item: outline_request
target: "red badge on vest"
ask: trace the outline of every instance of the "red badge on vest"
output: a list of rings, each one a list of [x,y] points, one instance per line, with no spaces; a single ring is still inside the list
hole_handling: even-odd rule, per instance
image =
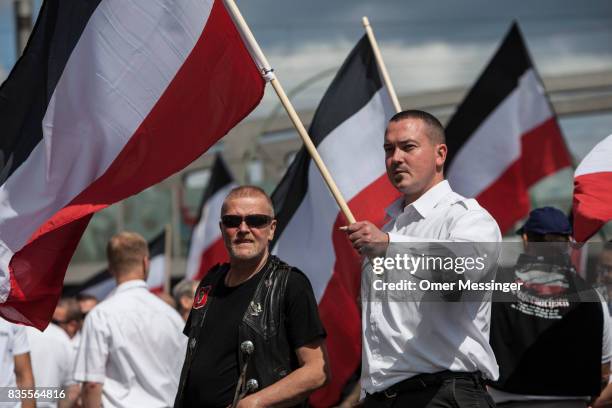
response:
[[[211,285],[206,285],[208,286],[202,287],[197,291],[197,292],[194,298],[193,308],[196,309],[202,308],[206,303],[208,298],[208,295],[211,289]]]

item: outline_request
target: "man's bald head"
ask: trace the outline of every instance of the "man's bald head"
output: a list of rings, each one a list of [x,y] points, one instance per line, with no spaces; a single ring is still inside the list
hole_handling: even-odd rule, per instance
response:
[[[224,200],[221,210],[221,215],[225,214],[227,210],[227,203],[232,200],[240,198],[253,198],[258,197],[262,198],[266,201],[269,211],[267,215],[270,215],[274,219],[274,210],[272,201],[268,195],[264,190],[259,187],[250,185],[246,185],[237,187],[231,190]]]

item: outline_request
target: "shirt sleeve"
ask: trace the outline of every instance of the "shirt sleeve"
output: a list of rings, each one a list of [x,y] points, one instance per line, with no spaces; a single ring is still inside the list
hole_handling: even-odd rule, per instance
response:
[[[308,279],[303,273],[293,268],[289,276],[287,284],[285,303],[286,325],[290,344],[294,350],[299,348],[321,338],[326,338],[326,333],[319,316],[317,305],[312,287]]]
[[[28,341],[26,327],[21,325],[13,324],[13,346],[12,348],[14,356],[26,353],[30,351],[30,347]]]
[[[611,362],[612,358],[612,338],[610,316],[608,310],[607,303],[602,301],[603,315],[603,328],[602,351],[602,364]]]
[[[105,375],[105,369],[109,353],[110,333],[106,320],[100,310],[93,309],[87,316],[82,331],[80,345],[77,354],[75,363],[74,376],[75,380],[81,382],[91,382],[104,383]]]

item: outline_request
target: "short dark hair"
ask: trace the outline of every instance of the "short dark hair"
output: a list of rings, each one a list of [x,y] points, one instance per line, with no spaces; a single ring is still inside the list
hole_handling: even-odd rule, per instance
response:
[[[429,130],[428,135],[431,141],[435,143],[442,144],[446,143],[444,127],[436,117],[427,112],[419,110],[405,110],[394,114],[388,122],[398,122],[409,119],[418,119],[422,121],[427,125]]]

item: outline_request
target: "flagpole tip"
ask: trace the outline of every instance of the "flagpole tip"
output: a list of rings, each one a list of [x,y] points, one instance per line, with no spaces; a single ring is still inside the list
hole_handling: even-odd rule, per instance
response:
[[[363,26],[367,28],[368,27],[370,26],[369,20],[367,16],[363,16],[362,18],[362,22]]]

